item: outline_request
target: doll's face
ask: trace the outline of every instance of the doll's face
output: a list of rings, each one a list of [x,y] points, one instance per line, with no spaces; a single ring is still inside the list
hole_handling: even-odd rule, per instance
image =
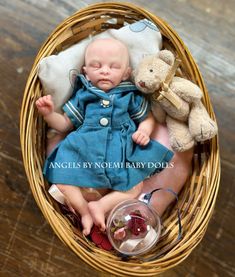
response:
[[[85,72],[86,77],[94,86],[99,88],[106,92],[115,87],[122,81],[128,80],[131,70],[129,66],[129,57],[127,48],[120,42],[116,40],[112,39],[98,39],[93,42],[87,47],[85,55],[85,65],[83,68]]]

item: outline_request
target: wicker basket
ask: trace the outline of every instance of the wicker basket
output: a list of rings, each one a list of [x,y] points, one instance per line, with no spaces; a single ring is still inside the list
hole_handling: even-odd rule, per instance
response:
[[[35,109],[35,101],[42,93],[41,85],[37,76],[37,64],[43,57],[54,54],[86,37],[90,34],[97,34],[109,28],[121,28],[124,22],[132,23],[141,19],[146,18],[155,23],[161,31],[164,41],[164,47],[175,51],[182,60],[181,69],[184,76],[198,84],[204,94],[203,101],[211,117],[216,120],[204,82],[197,66],[190,53],[174,30],[163,20],[147,11],[131,4],[113,3],[100,3],[88,7],[79,11],[59,25],[49,37],[40,50],[36,58],[26,85],[22,106],[20,122],[20,134],[24,165],[33,195],[42,212],[60,239],[66,244],[82,259],[97,270],[105,271],[120,276],[154,276],[178,264],[184,260],[202,239],[212,214],[218,190],[220,177],[220,161],[217,137],[206,143],[195,148],[193,172],[189,181],[180,194],[179,205],[182,212],[183,238],[177,242],[178,229],[175,208],[162,219],[165,227],[164,236],[151,253],[147,254],[145,258],[151,258],[153,253],[160,254],[151,261],[133,259],[125,261],[112,252],[107,252],[99,248],[83,237],[81,233],[75,230],[71,223],[61,212],[57,204],[48,196],[48,185],[44,180],[42,173],[42,167],[45,154],[45,124]],[[116,25],[106,22],[111,18],[117,18]]]

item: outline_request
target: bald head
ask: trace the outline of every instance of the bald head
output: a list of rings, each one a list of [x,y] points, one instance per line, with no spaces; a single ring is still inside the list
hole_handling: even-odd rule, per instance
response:
[[[96,53],[100,55],[104,55],[121,56],[124,63],[125,62],[127,67],[128,65],[129,67],[129,54],[128,49],[125,44],[120,41],[113,38],[104,38],[100,39],[97,39],[91,42],[87,47],[85,53],[85,65],[89,58],[92,54]]]

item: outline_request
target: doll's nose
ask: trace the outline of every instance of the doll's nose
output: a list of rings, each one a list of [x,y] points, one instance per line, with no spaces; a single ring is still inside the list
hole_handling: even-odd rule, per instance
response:
[[[141,81],[139,83],[140,87],[145,88],[146,87],[145,82]]]
[[[110,70],[108,66],[105,66],[101,68],[101,73],[106,74],[107,74],[111,71]]]

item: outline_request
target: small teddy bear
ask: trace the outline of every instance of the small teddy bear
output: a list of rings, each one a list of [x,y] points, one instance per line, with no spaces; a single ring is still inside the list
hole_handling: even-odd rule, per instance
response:
[[[176,59],[172,52],[168,50],[161,50],[157,55],[145,57],[140,63],[137,69],[133,73],[134,81],[139,90],[146,94],[150,95],[151,107],[154,116],[158,122],[162,123],[166,122],[169,134],[171,147],[174,151],[183,152],[193,147],[196,142],[201,142],[210,139],[216,135],[218,130],[217,125],[209,116],[201,100],[203,94],[199,87],[190,81],[180,77],[176,77],[175,73],[180,61]]]

